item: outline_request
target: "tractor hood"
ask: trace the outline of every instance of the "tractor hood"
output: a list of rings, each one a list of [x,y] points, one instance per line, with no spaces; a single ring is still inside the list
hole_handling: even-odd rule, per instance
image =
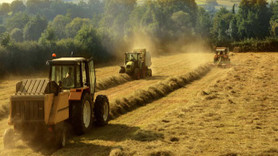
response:
[[[132,73],[134,69],[134,62],[132,61],[130,61],[126,63],[125,67],[126,73]]]

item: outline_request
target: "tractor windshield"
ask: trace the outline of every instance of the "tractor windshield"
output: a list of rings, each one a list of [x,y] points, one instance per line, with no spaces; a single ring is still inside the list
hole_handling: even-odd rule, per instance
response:
[[[54,81],[60,86],[64,89],[67,89],[74,88],[76,83],[76,77],[75,75],[79,72],[77,71],[81,72],[79,71],[81,70],[75,71],[75,66],[68,65],[64,66],[58,65],[54,65],[56,66],[52,66],[51,77],[51,81]]]
[[[137,61],[138,59],[138,55],[136,53],[132,54],[134,53],[130,53],[128,54],[127,55],[127,61]]]

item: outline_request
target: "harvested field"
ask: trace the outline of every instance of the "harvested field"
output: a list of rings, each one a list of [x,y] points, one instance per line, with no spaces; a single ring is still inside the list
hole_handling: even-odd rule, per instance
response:
[[[278,87],[277,83],[278,73],[278,53],[245,53],[241,54],[235,53],[231,60],[234,65],[230,68],[212,68],[205,66],[197,68],[211,59],[211,55],[207,55],[208,60],[197,61],[193,54],[188,61],[185,53],[178,56],[168,56],[157,58],[153,62],[154,78],[143,80],[129,81],[117,86],[98,92],[98,94],[107,94],[110,99],[113,117],[117,117],[105,127],[96,127],[88,134],[72,139],[67,147],[57,151],[47,150],[42,147],[27,146],[24,142],[19,142],[16,148],[9,150],[5,150],[0,146],[0,155],[41,155],[45,154],[60,155],[155,155],[278,155]],[[0,122],[0,144],[2,144],[2,135],[7,125],[7,118]],[[117,67],[107,67],[112,74]],[[140,105],[134,110],[134,101]],[[103,72],[103,79],[108,76]],[[160,60],[167,61],[168,65]],[[118,105],[125,105],[124,107]]]

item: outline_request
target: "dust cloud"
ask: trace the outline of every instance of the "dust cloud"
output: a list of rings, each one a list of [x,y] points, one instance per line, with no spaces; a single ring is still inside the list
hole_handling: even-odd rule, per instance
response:
[[[160,40],[146,33],[142,32],[138,32],[134,34],[132,38],[130,38],[128,42],[129,46],[127,51],[131,51],[134,49],[140,49],[144,48],[151,53],[152,57],[158,57],[168,55],[177,55],[181,53],[185,53],[192,54],[187,56],[189,57],[184,59],[189,61],[193,63],[189,65],[193,68],[192,69],[197,67],[201,64],[207,63],[212,61],[212,56],[211,58],[207,57],[207,53],[211,53],[212,52],[211,47],[207,42],[203,40],[199,37],[193,37],[189,39],[187,38],[182,37],[173,41],[169,41],[163,42]]]

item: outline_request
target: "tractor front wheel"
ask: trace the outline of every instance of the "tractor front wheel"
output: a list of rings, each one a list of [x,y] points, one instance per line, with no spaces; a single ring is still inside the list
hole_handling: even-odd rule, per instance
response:
[[[147,71],[147,76],[150,77],[152,76],[152,71],[153,70],[149,69]]]
[[[95,102],[94,111],[96,119],[96,125],[101,126],[107,125],[108,124],[109,116],[110,107],[109,106],[109,102],[107,96],[103,95],[98,95],[96,98]]]
[[[119,72],[120,73],[125,73],[125,68],[123,67],[122,66]]]
[[[74,103],[72,107],[72,124],[74,131],[75,129],[76,134],[80,135],[85,133],[90,130],[90,129],[92,126],[92,100],[90,95],[89,94],[85,94],[82,99],[81,103]]]

